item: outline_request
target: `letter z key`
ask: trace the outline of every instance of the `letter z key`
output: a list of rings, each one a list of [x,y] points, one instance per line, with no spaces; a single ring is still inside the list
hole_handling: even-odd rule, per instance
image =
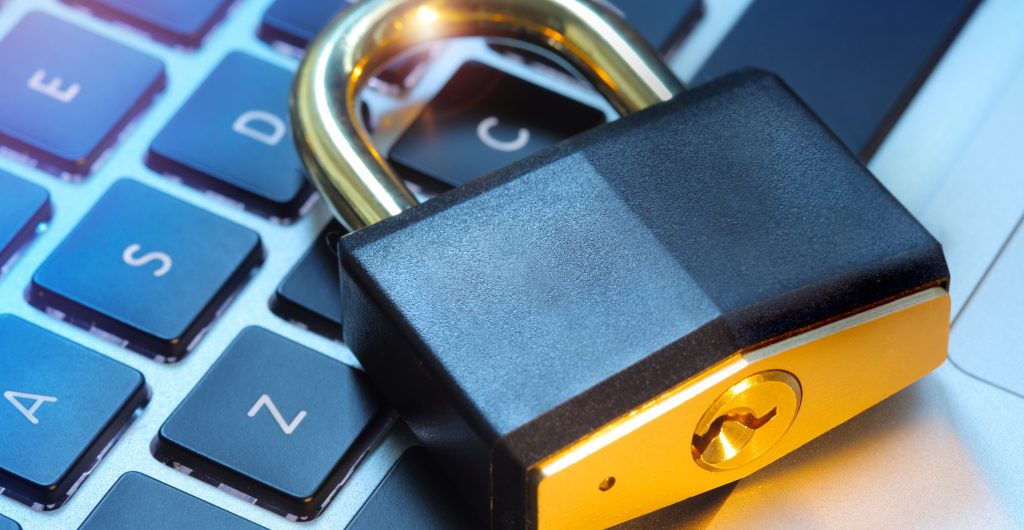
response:
[[[360,374],[340,362],[260,328],[246,328],[162,426],[153,445],[155,458],[219,487],[224,485],[255,499],[255,503],[291,520],[308,520],[316,517],[333,497],[334,492],[385,431],[388,419],[374,393],[365,385]]]

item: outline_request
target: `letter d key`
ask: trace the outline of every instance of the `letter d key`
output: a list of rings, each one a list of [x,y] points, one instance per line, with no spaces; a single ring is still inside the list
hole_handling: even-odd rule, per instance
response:
[[[782,82],[770,74],[744,71],[687,93],[645,42],[602,4],[576,0],[369,0],[345,12],[309,47],[294,88],[292,109],[298,147],[314,182],[350,233],[339,242],[345,339],[373,382],[408,421],[468,500],[494,528],[605,528],[747,476],[923,376],[945,359],[949,320],[948,273],[940,247]],[[624,116],[420,206],[371,145],[354,101],[370,75],[409,44],[468,35],[517,38],[561,52]]]
[[[275,146],[283,139],[286,132],[286,125],[282,119],[268,112],[256,110],[250,110],[239,116],[233,124],[232,129],[236,133],[246,136],[271,147]]]

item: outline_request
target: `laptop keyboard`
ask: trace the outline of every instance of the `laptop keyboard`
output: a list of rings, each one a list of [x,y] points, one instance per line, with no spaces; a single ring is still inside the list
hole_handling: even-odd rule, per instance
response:
[[[0,3],[0,189],[0,271],[0,315],[0,346],[0,432],[17,434],[0,442],[0,489],[5,496],[39,510],[55,510],[43,520],[3,499],[0,512],[13,514],[27,529],[83,524],[82,528],[227,528],[294,527],[293,520],[330,528],[427,527],[469,527],[473,524],[421,447],[407,450],[411,438],[361,381],[340,341],[340,305],[333,243],[342,234],[305,179],[287,124],[287,96],[297,55],[344,0],[10,0]],[[366,118],[381,149],[423,197],[475,178],[609,119],[613,112],[542,54],[468,41],[417,51],[379,75],[366,97]],[[879,1],[868,17],[852,18],[839,11],[815,12],[813,0],[775,5],[761,0],[733,28],[697,78],[751,64],[777,69],[826,117],[853,96],[835,97],[836,86],[872,97],[855,119],[833,118],[839,134],[857,151],[869,155],[973,8],[973,0],[930,2],[926,14]],[[670,51],[700,19],[701,1],[613,1],[657,48]],[[850,45],[868,30],[883,44],[869,49]],[[871,68],[887,45],[887,70]],[[909,19],[918,22],[904,47]],[[862,29],[879,17],[891,23]]]

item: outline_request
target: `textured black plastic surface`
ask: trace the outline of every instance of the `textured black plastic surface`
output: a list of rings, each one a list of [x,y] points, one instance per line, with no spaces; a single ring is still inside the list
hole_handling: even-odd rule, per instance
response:
[[[949,277],[939,245],[776,77],[756,71],[721,79],[669,102],[586,133],[340,241],[345,338],[378,388],[390,399],[476,507],[487,512],[489,490],[493,496],[492,522],[496,527],[520,526],[529,465],[742,348],[844,315]]]

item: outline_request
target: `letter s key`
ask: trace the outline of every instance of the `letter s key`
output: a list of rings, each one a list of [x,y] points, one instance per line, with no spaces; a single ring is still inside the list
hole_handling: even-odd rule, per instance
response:
[[[124,249],[122,256],[122,260],[128,265],[134,267],[141,267],[155,261],[160,263],[159,267],[153,271],[153,276],[159,278],[171,271],[173,263],[172,258],[166,253],[157,251],[144,254],[138,258],[136,255],[141,249],[141,245],[134,243]]]

